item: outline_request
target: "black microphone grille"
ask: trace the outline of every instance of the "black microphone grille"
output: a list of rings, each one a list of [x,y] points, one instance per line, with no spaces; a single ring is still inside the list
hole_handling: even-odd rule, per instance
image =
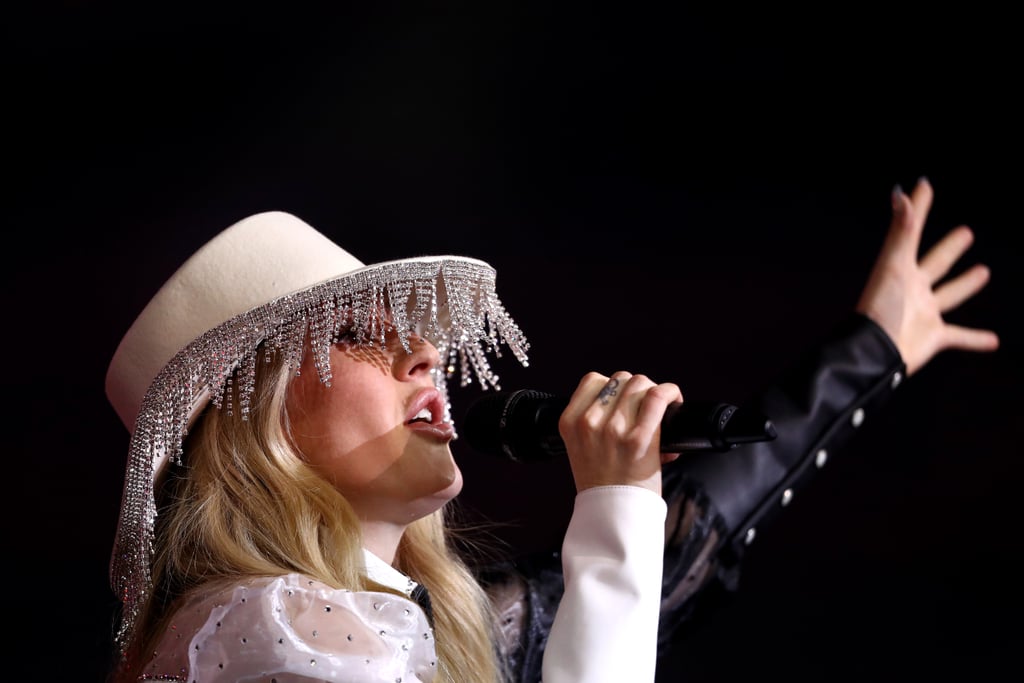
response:
[[[550,400],[554,398],[554,394],[532,389],[522,389],[513,391],[491,393],[480,397],[467,409],[462,424],[458,426],[459,432],[475,450],[516,460],[541,458],[529,452],[533,450],[532,444],[544,440],[552,428],[548,414],[553,412],[555,421],[559,412],[548,409]]]

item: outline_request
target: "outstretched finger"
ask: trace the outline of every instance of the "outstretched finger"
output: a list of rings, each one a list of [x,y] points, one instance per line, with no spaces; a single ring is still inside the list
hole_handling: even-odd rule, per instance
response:
[[[912,231],[919,244],[922,233],[933,202],[934,192],[930,183],[926,178],[920,177],[909,195],[911,208],[910,215]]]
[[[919,262],[920,267],[928,278],[930,283],[934,284],[946,275],[954,265],[973,243],[975,234],[966,226],[960,226],[946,233],[942,239],[929,249]]]
[[[883,259],[895,258],[897,262],[907,267],[916,265],[923,227],[930,201],[917,186],[911,195],[907,195],[897,184],[892,190],[891,199],[893,212],[889,231],[884,242],[882,254]]]
[[[934,289],[935,299],[940,312],[945,313],[954,309],[983,289],[990,279],[990,271],[987,266],[978,264]]]
[[[996,350],[999,345],[998,335],[993,331],[946,324],[940,349],[956,349],[968,351],[986,352]]]

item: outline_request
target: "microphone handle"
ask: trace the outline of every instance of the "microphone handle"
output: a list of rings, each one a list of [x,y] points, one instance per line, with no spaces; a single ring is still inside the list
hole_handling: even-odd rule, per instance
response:
[[[772,440],[776,437],[774,425],[768,418],[725,402],[693,400],[669,404],[661,423],[660,451],[664,453],[678,453],[703,451],[724,452],[744,443]],[[503,406],[504,410],[500,420],[501,449],[506,457],[516,461],[528,461],[557,458],[566,454],[565,445],[558,433],[558,420],[568,402],[568,398],[530,389],[514,391]],[[518,430],[512,433],[505,432],[505,418],[513,413],[517,415]],[[535,410],[532,419],[526,419],[525,409],[517,406],[522,401]]]
[[[727,451],[739,444],[732,439],[727,439],[725,433],[726,426],[738,407],[729,403],[691,400],[669,404],[662,420],[660,446],[663,453],[691,452],[696,451]]]

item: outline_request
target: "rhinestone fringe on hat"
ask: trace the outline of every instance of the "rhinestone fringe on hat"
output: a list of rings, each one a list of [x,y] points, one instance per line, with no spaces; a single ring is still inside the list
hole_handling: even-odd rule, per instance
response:
[[[150,385],[141,405],[130,444],[121,510],[110,567],[111,586],[123,603],[117,641],[123,654],[133,636],[138,614],[151,588],[151,568],[156,510],[154,494],[155,463],[163,456],[180,465],[191,408],[207,394],[218,409],[239,410],[244,420],[248,414],[250,397],[254,389],[257,346],[262,342],[269,350],[283,355],[290,367],[300,366],[307,333],[320,381],[330,385],[329,349],[342,333],[354,334],[358,344],[383,344],[386,330],[394,328],[407,352],[410,330],[417,330],[437,347],[442,360],[433,377],[444,399],[447,419],[451,417],[447,388],[448,377],[459,369],[461,385],[471,384],[474,374],[483,388],[500,389],[497,376],[492,370],[486,354],[501,357],[500,346],[503,342],[524,367],[528,365],[527,352],[530,345],[495,293],[495,271],[486,264],[449,259],[430,261],[405,261],[382,264],[282,297],[237,316],[198,337],[171,359]],[[228,390],[233,374],[240,405],[232,406]],[[442,289],[448,300],[442,304]],[[383,320],[385,310],[391,319]]]

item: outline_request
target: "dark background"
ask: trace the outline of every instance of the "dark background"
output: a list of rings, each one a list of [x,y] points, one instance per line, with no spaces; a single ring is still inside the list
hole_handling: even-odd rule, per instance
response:
[[[529,369],[499,361],[504,387],[570,392],[584,371],[629,369],[679,383],[686,395],[742,402],[852,308],[888,226],[890,188],[926,175],[937,191],[925,244],[962,222],[974,227],[978,241],[955,270],[980,261],[993,267],[993,282],[949,320],[999,331],[1003,347],[995,354],[944,353],[900,389],[887,413],[870,416],[859,436],[751,549],[738,592],[682,636],[664,681],[726,681],[783,677],[790,682],[979,678],[1014,668],[1021,631],[1018,563],[1021,381],[1018,193],[1021,160],[1019,43],[1010,18],[974,2],[940,14],[934,5],[718,8],[636,3],[364,3],[324,8],[85,2],[35,2],[33,10],[4,11],[6,314],[4,355],[9,367],[6,528],[9,605],[8,657],[23,680],[100,680],[107,661],[113,609],[106,573],[120,496],[128,436],[103,395],[103,374],[123,331],[172,270],[216,231],[254,212],[279,208],[299,215],[367,263],[423,253],[471,254],[496,266],[500,295],[533,344]],[[495,534],[524,548],[556,541],[573,493],[566,463],[521,466],[476,454],[455,443],[467,480],[463,501],[469,511],[503,524]],[[455,390],[456,412],[473,395]]]

